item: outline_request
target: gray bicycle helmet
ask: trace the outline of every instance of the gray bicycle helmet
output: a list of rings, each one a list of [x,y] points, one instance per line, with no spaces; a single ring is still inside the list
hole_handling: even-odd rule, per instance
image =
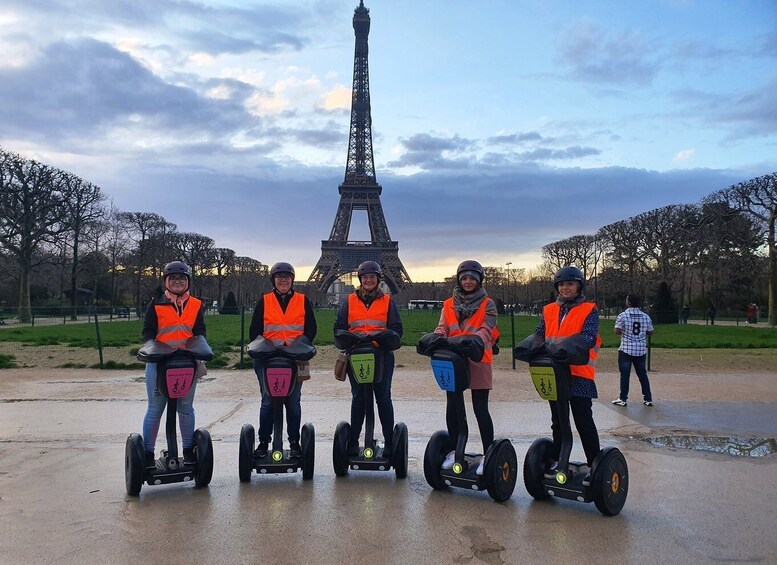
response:
[[[286,262],[277,262],[271,267],[270,272],[270,276],[271,280],[274,280],[275,276],[282,273],[286,273],[290,274],[293,281],[295,277],[295,271],[293,267],[290,263]]]
[[[357,273],[359,280],[361,280],[361,277],[366,274],[376,274],[379,281],[381,280],[382,275],[382,271],[380,266],[377,262],[373,261],[364,261],[358,266]]]
[[[457,282],[460,282],[462,276],[467,275],[472,276],[477,279],[480,285],[483,285],[484,275],[484,271],[482,266],[478,261],[472,260],[466,260],[461,262],[457,268],[456,277]]]

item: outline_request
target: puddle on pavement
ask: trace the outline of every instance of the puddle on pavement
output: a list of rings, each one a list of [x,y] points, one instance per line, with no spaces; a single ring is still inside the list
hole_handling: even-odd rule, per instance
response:
[[[777,440],[773,438],[742,438],[699,436],[678,435],[680,436],[663,436],[646,438],[645,440],[654,446],[714,452],[736,456],[751,457],[763,457],[777,452]]]

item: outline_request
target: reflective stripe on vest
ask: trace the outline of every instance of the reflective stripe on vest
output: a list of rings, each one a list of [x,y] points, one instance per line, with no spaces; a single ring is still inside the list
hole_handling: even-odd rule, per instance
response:
[[[356,293],[351,293],[348,298],[348,332],[370,335],[386,330],[390,297],[384,294],[383,296],[374,300],[371,304],[369,308],[359,299]]]
[[[560,306],[554,302],[545,306],[543,310],[543,316],[545,323],[545,334],[546,340],[552,343],[558,343],[564,338],[581,333],[586,319],[596,305],[593,303],[582,303],[571,308],[559,325]],[[570,370],[573,375],[594,380],[595,376],[595,368],[602,341],[597,331],[596,345],[589,352],[589,362],[585,365],[570,365]]]
[[[263,337],[269,339],[276,345],[288,345],[304,332],[305,312],[305,300],[303,294],[296,292],[292,295],[284,313],[277,298],[273,291],[263,295],[264,307],[264,326]]]
[[[172,347],[180,349],[184,348],[187,340],[193,336],[193,330],[201,304],[200,300],[193,297],[189,297],[184,305],[183,312],[179,315],[177,309],[174,305],[169,303],[163,304],[155,304],[154,306],[157,317],[157,328],[156,339]]]
[[[444,301],[443,308],[443,320],[448,330],[448,337],[454,337],[464,335],[475,335],[485,320],[486,316],[486,308],[490,298],[484,299],[477,311],[462,324],[459,323],[453,305],[453,297]],[[491,345],[486,343],[483,357],[481,362],[486,363],[493,363],[493,354]],[[492,332],[492,340],[499,335],[496,326]]]

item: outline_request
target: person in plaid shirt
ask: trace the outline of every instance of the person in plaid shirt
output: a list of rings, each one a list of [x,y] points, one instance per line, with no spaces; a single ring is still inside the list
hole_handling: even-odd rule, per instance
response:
[[[641,385],[644,406],[653,406],[653,400],[646,368],[646,358],[647,350],[646,337],[653,334],[654,329],[651,318],[640,309],[641,303],[641,297],[635,294],[629,294],[626,298],[626,310],[618,315],[614,327],[614,333],[621,336],[621,342],[618,354],[618,362],[620,374],[620,394],[618,399],[611,401],[616,405],[625,407],[627,403],[631,366],[633,365]]]

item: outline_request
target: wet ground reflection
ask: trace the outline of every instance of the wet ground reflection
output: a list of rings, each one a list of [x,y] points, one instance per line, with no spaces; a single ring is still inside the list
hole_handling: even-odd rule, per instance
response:
[[[704,436],[674,435],[676,436],[662,436],[645,438],[646,441],[655,446],[716,452],[737,456],[754,457],[762,457],[777,452],[777,440],[773,438],[741,438]]]

